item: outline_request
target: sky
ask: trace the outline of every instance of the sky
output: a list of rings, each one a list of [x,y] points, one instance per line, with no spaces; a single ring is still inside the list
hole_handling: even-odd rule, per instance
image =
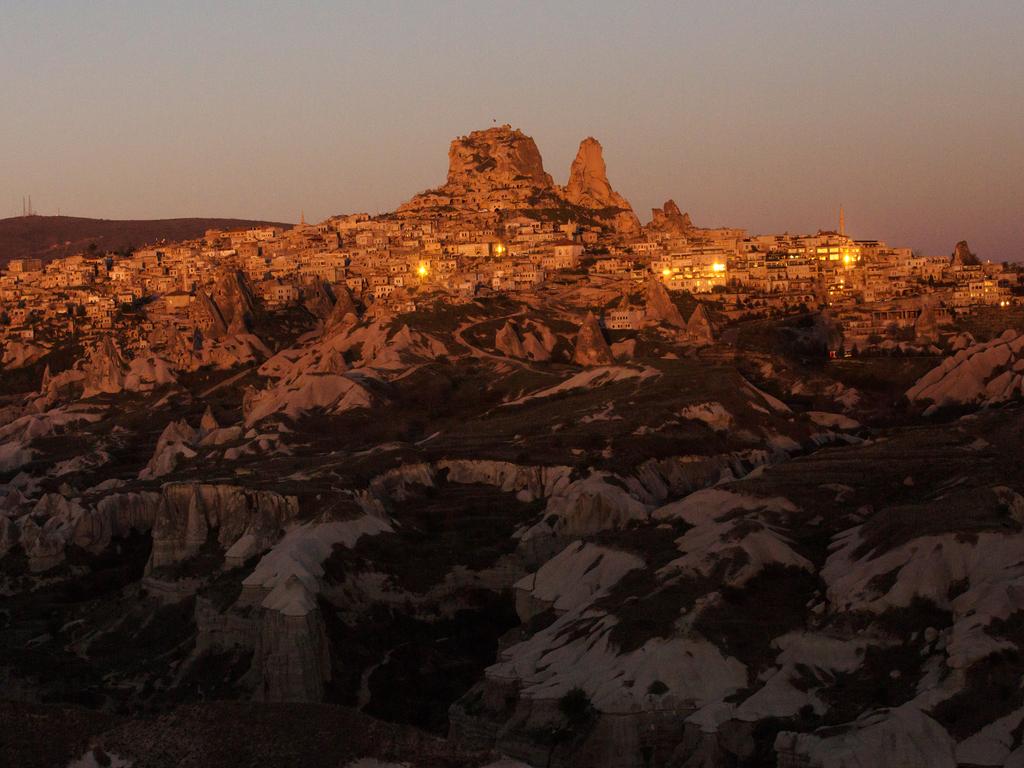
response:
[[[580,140],[591,134],[602,142],[611,182],[647,222],[652,207],[671,197],[702,226],[737,226],[758,233],[836,228],[838,205],[844,204],[848,234],[914,248],[928,255],[948,254],[962,238],[985,260],[1024,260],[1024,1],[757,2],[483,2],[288,2],[0,0],[0,217],[21,214],[22,197],[30,194],[37,212],[109,218],[226,217],[294,221],[350,212],[391,210],[415,193],[444,182],[450,139],[497,123],[511,123],[536,139],[548,171],[563,184]]]

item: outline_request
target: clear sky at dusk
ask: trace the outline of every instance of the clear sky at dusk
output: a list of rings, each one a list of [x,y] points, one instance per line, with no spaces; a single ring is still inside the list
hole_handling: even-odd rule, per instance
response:
[[[108,2],[0,0],[0,71],[3,81],[0,127],[0,216],[20,214],[22,195],[31,194],[38,212],[114,218],[227,216],[295,221],[301,209],[313,221],[340,212],[387,210],[444,179],[452,137],[505,121],[533,136],[555,181],[564,183],[580,138],[593,134],[603,143],[611,181],[646,221],[651,207],[671,197],[701,225],[738,225],[754,232],[814,230],[834,226],[838,204],[845,204],[848,232],[942,254],[964,237],[983,259],[1024,259],[1024,1],[1010,2],[540,2]]]

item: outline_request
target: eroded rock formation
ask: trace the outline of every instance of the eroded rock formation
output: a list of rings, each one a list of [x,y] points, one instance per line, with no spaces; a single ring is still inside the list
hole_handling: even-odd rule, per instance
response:
[[[592,312],[588,312],[578,332],[573,355],[573,363],[584,366],[598,366],[614,364],[614,358],[596,318]]]

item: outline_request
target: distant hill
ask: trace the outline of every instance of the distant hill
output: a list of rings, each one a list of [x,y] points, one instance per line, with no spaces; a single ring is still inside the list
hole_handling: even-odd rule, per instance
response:
[[[0,267],[13,258],[36,257],[48,260],[84,251],[93,242],[100,251],[120,250],[130,246],[139,247],[165,240],[173,242],[201,237],[209,229],[235,229],[270,224],[287,227],[293,226],[283,223],[217,218],[183,218],[148,220],[114,220],[59,216],[44,216],[35,215],[0,219]]]

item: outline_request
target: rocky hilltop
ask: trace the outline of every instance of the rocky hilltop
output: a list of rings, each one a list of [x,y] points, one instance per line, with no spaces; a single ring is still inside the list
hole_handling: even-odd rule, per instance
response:
[[[591,136],[583,140],[571,168],[567,186],[559,187],[545,170],[540,152],[533,138],[507,124],[473,132],[452,141],[449,150],[449,168],[445,185],[417,195],[399,208],[399,214],[420,214],[431,211],[440,213],[455,211],[465,215],[484,214],[505,211],[556,213],[566,220],[594,220],[617,232],[627,234],[639,231],[639,222],[628,201],[613,189],[608,179],[601,144]]]
[[[533,138],[508,125],[473,132],[453,140],[449,150],[449,167],[446,188],[453,190],[489,190],[510,187],[531,186],[541,190],[554,190],[552,177],[544,171],[542,158]]]
[[[661,208],[652,208],[652,221],[647,225],[649,230],[664,232],[680,236],[688,234],[693,228],[693,224],[688,213],[682,213],[677,204],[670,199],[665,202]]]

